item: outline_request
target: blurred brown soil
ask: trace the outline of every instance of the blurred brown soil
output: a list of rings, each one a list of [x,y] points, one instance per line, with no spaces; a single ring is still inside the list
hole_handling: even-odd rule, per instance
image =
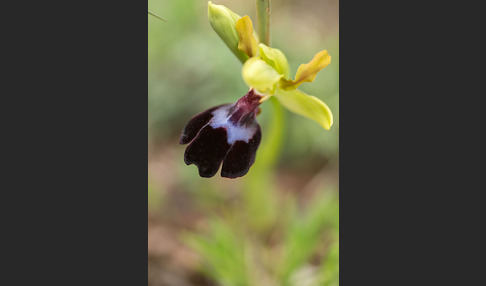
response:
[[[181,189],[175,169],[175,160],[181,160],[180,150],[175,146],[165,146],[161,148],[152,149],[149,155],[149,161],[148,170],[149,174],[157,186],[164,190],[163,207],[149,208],[148,219],[148,286],[210,286],[218,285],[202,274],[200,270],[200,261],[198,255],[180,241],[181,235],[184,231],[195,230],[204,222],[204,215],[189,191]],[[310,201],[318,186],[337,186],[338,180],[337,170],[329,169],[328,165],[312,170],[301,171],[287,168],[278,168],[277,173],[277,180],[280,194],[294,193],[298,194],[299,200],[303,203]]]

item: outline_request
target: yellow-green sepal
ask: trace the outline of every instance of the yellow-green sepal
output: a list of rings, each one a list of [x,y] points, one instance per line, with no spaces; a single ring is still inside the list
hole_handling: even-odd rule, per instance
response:
[[[274,68],[278,73],[283,74],[286,79],[290,76],[290,72],[289,65],[287,59],[281,50],[275,48],[271,48],[262,43],[259,43],[258,48],[260,57],[268,64]]]
[[[219,5],[213,4],[210,0],[208,3],[208,17],[211,25],[213,29],[220,37],[228,47],[237,57],[243,63],[249,58],[247,54],[239,50],[238,46],[239,42],[239,38],[238,33],[236,27],[237,22],[241,17],[223,5]]]
[[[280,101],[282,105],[290,111],[313,120],[322,126],[324,129],[329,130],[333,123],[333,117],[332,113],[330,109],[326,104],[316,97],[307,94],[297,89],[291,90],[286,90],[278,89],[274,96]]]
[[[242,52],[249,56],[250,58],[256,55],[258,51],[258,43],[254,35],[253,27],[252,22],[249,16],[245,16],[241,18],[236,22],[236,29],[238,33],[239,38],[238,49]]]
[[[244,80],[247,85],[256,89],[259,93],[266,94],[274,94],[279,80],[284,76],[278,73],[274,68],[258,57],[252,57],[245,62],[242,69],[242,76]]]
[[[315,55],[313,59],[309,63],[305,64],[301,64],[298,69],[294,80],[290,80],[282,79],[280,86],[282,89],[289,90],[297,89],[299,85],[305,82],[313,82],[318,72],[330,64],[331,58],[328,53],[327,50],[323,50]]]

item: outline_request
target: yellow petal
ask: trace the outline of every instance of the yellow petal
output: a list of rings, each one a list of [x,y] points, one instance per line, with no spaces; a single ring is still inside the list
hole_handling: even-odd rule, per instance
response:
[[[257,57],[253,57],[246,61],[242,69],[242,75],[244,80],[247,85],[256,89],[259,93],[266,94],[273,94],[275,91],[277,83],[283,75],[279,74],[274,68],[269,65],[264,61]]]
[[[313,59],[309,63],[300,65],[298,69],[294,80],[286,80],[281,82],[281,88],[288,90],[296,89],[298,86],[304,82],[313,82],[318,72],[330,64],[331,58],[328,53],[327,50],[323,50],[315,55]]]
[[[288,62],[284,54],[279,49],[271,48],[262,43],[261,42],[258,46],[259,50],[259,54],[265,62],[272,66],[275,70],[281,74],[283,74],[285,78],[289,78],[289,67]]]
[[[316,97],[307,94],[297,89],[293,90],[284,90],[278,89],[275,96],[282,104],[285,107],[289,110],[295,113],[313,120],[320,124],[324,129],[329,130],[333,123],[333,116],[331,111],[326,104]]]
[[[256,56],[257,52],[257,48],[258,44],[253,34],[253,27],[252,22],[249,16],[245,16],[236,21],[236,29],[238,33],[239,38],[238,49],[250,57]]]

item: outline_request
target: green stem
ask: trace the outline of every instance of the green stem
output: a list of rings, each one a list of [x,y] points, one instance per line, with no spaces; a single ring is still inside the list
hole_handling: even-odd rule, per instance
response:
[[[270,34],[269,30],[270,26],[270,0],[256,0],[257,13],[258,29],[258,34],[261,42],[268,46],[270,46]]]
[[[244,191],[242,192],[243,204],[246,209],[246,213],[250,215],[249,223],[251,228],[259,232],[268,230],[271,225],[275,223],[278,216],[279,211],[277,190],[273,180],[274,170],[277,165],[283,142],[283,135],[285,123],[284,111],[282,106],[275,97],[271,97],[265,105],[265,112],[268,112],[268,116],[262,124],[263,135],[261,144],[259,148],[255,162],[245,179]]]

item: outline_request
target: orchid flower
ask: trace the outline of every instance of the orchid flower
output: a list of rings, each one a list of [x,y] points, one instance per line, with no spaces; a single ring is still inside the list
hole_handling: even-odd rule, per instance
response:
[[[257,149],[261,140],[261,130],[255,118],[260,110],[258,106],[274,95],[284,107],[293,112],[313,120],[320,124],[324,129],[329,130],[333,123],[333,119],[331,111],[327,105],[315,96],[308,95],[298,89],[303,82],[313,82],[318,72],[330,64],[331,58],[326,50],[317,53],[309,63],[300,65],[294,78],[290,79],[290,70],[287,59],[282,51],[258,42],[258,38],[254,33],[251,19],[247,16],[241,17],[223,5],[216,5],[208,1],[208,16],[212,27],[238,59],[243,63],[242,74],[243,79],[249,87],[249,91],[235,103],[222,105],[211,108],[193,117],[185,127],[180,138],[180,144],[189,144],[184,155],[184,160],[187,165],[194,164],[198,167],[200,177],[210,177],[215,176],[222,162],[221,177],[234,178],[243,176],[248,172],[255,159]]]

